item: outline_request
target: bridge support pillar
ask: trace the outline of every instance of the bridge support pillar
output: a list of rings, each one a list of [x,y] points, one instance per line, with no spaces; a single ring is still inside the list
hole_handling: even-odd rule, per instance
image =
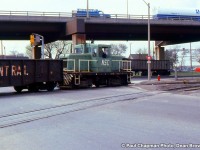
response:
[[[86,35],[84,34],[73,34],[72,36],[72,40],[74,45],[79,44],[87,43],[86,42]]]
[[[164,60],[165,58],[165,56],[164,47],[158,46],[156,46],[155,51],[156,56],[156,60]]]
[[[78,44],[82,44],[86,43],[86,34],[73,34],[72,37],[73,46]],[[74,48],[73,47],[73,49],[74,49]]]
[[[32,48],[32,58],[35,59],[41,59],[41,47],[35,46]]]

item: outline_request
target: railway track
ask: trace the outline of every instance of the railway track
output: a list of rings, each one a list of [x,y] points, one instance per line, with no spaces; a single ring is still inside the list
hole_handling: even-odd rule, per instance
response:
[[[164,91],[172,93],[180,93],[186,91],[190,92],[189,91],[193,92],[194,91],[199,91],[200,93],[200,84],[199,82],[191,81],[190,82],[186,81],[173,82],[169,81],[171,82],[162,82],[164,83],[155,82],[144,84],[136,84],[135,87],[138,87],[142,89],[145,89],[149,91]]]
[[[200,85],[185,85],[187,86],[183,85],[179,87],[178,85],[178,87],[176,86],[167,87],[165,90],[166,91],[185,91],[192,90],[196,90],[200,89]]]
[[[65,114],[83,110],[108,104],[110,104],[118,102],[133,100],[149,96],[153,96],[153,94],[151,93],[147,93],[140,92],[136,93],[133,93],[120,95],[116,95],[107,97],[92,99],[85,100],[73,103],[71,103],[59,105],[37,109],[30,110],[22,112],[19,112],[2,115],[0,117],[0,128],[4,128],[13,126],[38,120],[39,120]]]
[[[182,84],[184,85],[177,86],[177,85],[169,87],[166,87],[165,91],[177,91],[175,92],[182,91],[189,91],[200,90],[200,84],[191,85],[193,84],[190,85],[186,84],[187,85]]]

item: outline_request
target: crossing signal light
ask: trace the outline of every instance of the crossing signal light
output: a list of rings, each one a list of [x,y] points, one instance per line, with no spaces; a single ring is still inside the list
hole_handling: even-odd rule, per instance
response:
[[[33,45],[35,41],[34,35],[32,33],[30,36],[30,41],[31,45]]]

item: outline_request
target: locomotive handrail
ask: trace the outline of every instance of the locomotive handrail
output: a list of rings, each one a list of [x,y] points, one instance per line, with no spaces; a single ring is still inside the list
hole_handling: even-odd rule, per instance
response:
[[[70,70],[64,68],[64,71],[70,71],[75,72],[75,67],[76,66],[75,59],[64,59],[63,62],[68,62],[72,61],[74,64],[74,68],[73,66],[74,69]]]
[[[88,62],[88,69],[87,72],[91,72],[89,71],[90,67],[90,63],[89,62],[93,62],[98,60],[89,60],[79,59],[79,72],[81,72],[81,67],[80,63],[86,61],[84,62]]]
[[[131,64],[132,62],[128,60],[122,60],[122,63],[128,63],[124,66],[123,64],[123,67],[127,66],[127,68],[122,68],[126,71],[131,71],[132,69],[131,68]]]
[[[114,62],[119,62],[119,71],[120,73],[121,69],[125,71],[131,71],[131,65],[131,61],[125,60],[111,60]],[[127,63],[124,67],[123,63]],[[127,68],[123,68],[126,66],[127,66]],[[130,64],[128,64],[129,62]],[[129,68],[129,66],[130,66],[130,67]]]

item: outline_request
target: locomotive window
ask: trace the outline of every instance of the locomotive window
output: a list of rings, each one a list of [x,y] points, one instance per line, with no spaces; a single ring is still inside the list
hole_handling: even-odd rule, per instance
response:
[[[104,48],[104,52],[108,57],[109,53],[109,48]]]
[[[85,52],[86,53],[90,53],[91,52],[91,48],[90,47],[86,47]]]
[[[92,47],[91,52],[94,58],[95,56],[96,58],[97,49],[95,48],[93,48]]]
[[[78,53],[83,53],[83,49],[81,48],[75,48],[75,53],[80,54]]]
[[[103,52],[102,48],[99,48],[99,57],[101,57],[103,53]]]
[[[103,47],[99,48],[99,56],[103,58],[108,58],[110,56],[110,52],[108,47]]]
[[[100,49],[99,47],[99,56],[103,58],[107,58],[110,54],[109,53],[109,48],[105,47],[101,47]]]

